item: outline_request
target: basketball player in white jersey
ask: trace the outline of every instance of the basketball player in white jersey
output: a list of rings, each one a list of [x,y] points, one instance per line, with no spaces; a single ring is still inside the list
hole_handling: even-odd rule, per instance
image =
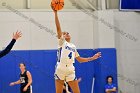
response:
[[[62,93],[63,89],[64,81],[68,82],[68,83],[71,88],[73,92],[74,93],[80,93],[79,84],[78,86],[78,81],[76,80],[75,71],[75,66],[74,68],[73,63],[75,63],[75,59],[82,63],[85,62],[89,62],[93,60],[98,59],[100,56],[101,58],[101,53],[99,52],[93,56],[88,58],[84,58],[80,57],[80,56],[77,51],[76,48],[76,46],[70,42],[71,38],[69,33],[67,32],[62,32],[61,29],[57,13],[58,12],[54,10],[55,17],[55,21],[57,30],[58,38],[58,51],[57,56],[58,56],[56,68],[55,73],[55,81],[56,89],[56,93]]]

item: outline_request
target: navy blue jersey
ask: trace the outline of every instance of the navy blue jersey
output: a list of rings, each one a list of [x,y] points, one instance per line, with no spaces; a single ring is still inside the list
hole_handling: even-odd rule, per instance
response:
[[[20,75],[20,83],[21,81],[20,89],[20,93],[30,93],[31,91],[30,85],[27,90],[27,91],[24,92],[23,90],[24,88],[28,83],[27,71],[26,71],[22,74],[21,72]]]
[[[22,86],[25,87],[28,83],[27,71],[26,70],[23,74],[21,73],[20,72],[20,76],[21,88]]]

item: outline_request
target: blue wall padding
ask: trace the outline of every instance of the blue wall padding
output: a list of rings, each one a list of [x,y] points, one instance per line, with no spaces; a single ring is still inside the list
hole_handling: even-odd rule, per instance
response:
[[[55,69],[56,59],[56,50],[23,50],[19,51],[12,51],[6,56],[0,59],[0,93],[19,93],[19,85],[11,87],[9,85],[10,82],[15,81],[19,79],[19,75],[20,71],[18,66],[20,62],[22,62],[26,63],[26,66],[28,70],[32,73],[33,81],[33,93],[55,93],[54,73]],[[81,93],[91,93],[92,83],[93,77],[95,77],[95,82],[94,93],[104,93],[104,86],[106,82],[105,79],[107,75],[113,75],[115,81],[114,81],[117,85],[117,74],[116,55],[116,50],[111,48],[108,49],[99,49],[95,50],[89,49],[78,49],[79,54],[83,57],[90,57],[98,51],[101,51],[102,53],[102,58],[92,62],[86,63],[81,64],[76,61],[76,63],[74,64],[76,68],[76,72],[77,78],[81,77],[82,79],[82,81],[78,84],[80,85]]]
[[[108,49],[98,49],[94,50],[97,52],[98,51],[102,52],[102,58],[101,58],[97,60],[96,59],[95,68],[95,80],[94,89],[94,93],[105,93],[104,87],[106,83],[106,77],[111,75],[112,77],[113,75],[114,80],[113,84],[114,82],[117,86],[118,82],[117,84],[117,64],[116,53],[116,49],[112,48]]]
[[[126,9],[135,10],[139,10],[140,12],[140,0],[120,0],[120,4],[121,2],[120,7],[122,9]]]

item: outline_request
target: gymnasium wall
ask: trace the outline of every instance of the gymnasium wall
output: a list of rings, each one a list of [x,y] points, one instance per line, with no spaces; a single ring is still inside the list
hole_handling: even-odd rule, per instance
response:
[[[117,10],[102,10],[104,11],[99,11],[97,12],[98,16],[103,20],[95,20],[94,22],[96,23],[94,33],[96,33],[100,36],[98,37],[97,35],[95,42],[95,47],[99,47],[101,48],[105,47],[109,47],[111,46],[116,48],[117,52],[117,60],[118,74],[119,92],[122,93],[139,93],[140,89],[139,90],[140,84],[140,80],[139,82],[140,75],[139,68],[140,62],[139,64],[140,43],[139,39],[140,31],[139,32],[140,26],[140,13],[138,12],[121,12]]]
[[[54,84],[54,80],[53,75],[55,67],[56,62],[56,58],[57,40],[55,32],[56,31],[55,26],[53,12],[45,10],[41,12],[35,10],[32,12],[24,10],[20,10],[21,15],[17,14],[7,11],[0,12],[0,27],[2,30],[0,35],[1,39],[0,44],[1,50],[5,47],[12,38],[12,32],[15,32],[17,29],[22,31],[23,37],[19,40],[18,40],[13,48],[13,51],[5,57],[0,60],[1,63],[0,68],[0,80],[2,80],[0,84],[1,93],[14,93],[18,91],[19,86],[11,87],[8,86],[9,83],[18,79],[19,77],[19,71],[18,64],[23,61],[27,64],[27,68],[30,70],[33,75],[33,89],[34,93],[39,93],[41,88],[41,93],[54,93],[55,89]],[[72,37],[72,41],[77,47],[78,51],[82,57],[88,57],[94,55],[98,51],[102,52],[103,57],[99,59],[94,62],[81,64],[77,62],[75,64],[77,72],[77,77],[82,77],[82,82],[80,82],[81,93],[95,93],[104,93],[104,86],[106,83],[105,79],[107,75],[111,75],[115,78],[114,83],[118,84],[117,83],[117,77],[116,54],[116,50],[114,47],[114,40],[113,33],[109,33],[112,39],[106,42],[103,47],[101,42],[106,41],[106,38],[101,35],[101,31],[100,26],[96,23],[97,21],[82,12],[75,10],[76,11],[63,12],[59,12],[60,22],[61,22],[62,30],[70,32]],[[54,32],[52,33],[48,32],[41,27],[47,27],[47,28]],[[99,32],[96,33],[96,28]],[[108,34],[103,34],[108,37]],[[95,24],[98,27],[94,27]],[[33,21],[31,21],[31,17]],[[97,38],[93,37],[96,36]]]
[[[5,4],[8,5],[12,6],[13,8],[20,9],[27,9],[27,1],[31,2],[30,3],[29,6],[30,4],[31,9],[51,9],[50,4],[51,0],[0,0],[0,9],[4,9],[3,5]],[[90,2],[91,6],[93,6],[97,9],[101,10],[102,9],[102,5],[105,4],[103,5],[108,9],[118,9],[119,7],[119,0],[79,0],[79,1],[77,0],[65,0],[65,9],[76,9],[75,5],[77,5],[75,4],[81,2],[83,3],[85,8],[89,8],[89,4],[88,6],[87,2]],[[105,2],[107,3],[104,4],[104,1]],[[70,2],[72,1],[72,3]]]
[[[21,50],[33,50],[52,49],[56,49],[57,47],[56,29],[54,19],[54,15],[52,11],[45,11],[39,12],[38,10],[31,12],[30,11],[26,12],[25,11],[27,10],[23,10],[18,12],[19,14],[7,11],[3,12],[0,12],[1,13],[0,18],[0,27],[3,31],[3,34],[0,34],[1,38],[1,42],[2,40],[0,47],[5,47],[4,44],[10,40],[11,40],[12,34],[14,32],[18,30],[22,31],[23,33],[23,38],[19,40],[15,47],[12,49]],[[59,16],[62,28],[62,31],[69,31],[72,37],[72,42],[74,42],[74,44],[78,44],[76,46],[81,49],[87,48],[92,49],[93,47],[93,22],[92,18],[82,12],[70,11],[72,12],[59,12]],[[22,16],[21,15],[21,14],[25,16],[26,16],[26,18]],[[47,28],[48,30],[44,29]]]
[[[138,39],[137,40],[136,42],[128,39],[129,38],[124,37],[120,34],[119,33],[115,33],[115,44],[117,51],[118,69],[118,73],[124,76],[118,77],[119,81],[119,83],[120,89],[124,91],[124,93],[139,93],[140,89],[140,74],[139,70],[140,70],[139,66],[140,64],[139,60],[140,56],[139,57],[140,49],[140,42],[139,38],[140,34],[139,28],[140,30],[140,13],[138,12],[124,12],[114,11],[114,21],[115,25],[127,33],[132,34],[130,35],[136,36],[134,37]]]

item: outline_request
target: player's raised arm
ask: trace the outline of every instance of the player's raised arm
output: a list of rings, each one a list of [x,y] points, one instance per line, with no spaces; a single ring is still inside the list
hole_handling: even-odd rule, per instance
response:
[[[59,40],[61,38],[62,34],[60,23],[58,17],[57,11],[54,10],[55,18],[55,22],[57,30],[58,38]]]
[[[17,31],[16,33],[13,33],[13,38],[9,45],[3,50],[0,52],[0,58],[4,56],[9,53],[12,48],[14,45],[17,39],[19,39],[22,35],[22,33]]]

